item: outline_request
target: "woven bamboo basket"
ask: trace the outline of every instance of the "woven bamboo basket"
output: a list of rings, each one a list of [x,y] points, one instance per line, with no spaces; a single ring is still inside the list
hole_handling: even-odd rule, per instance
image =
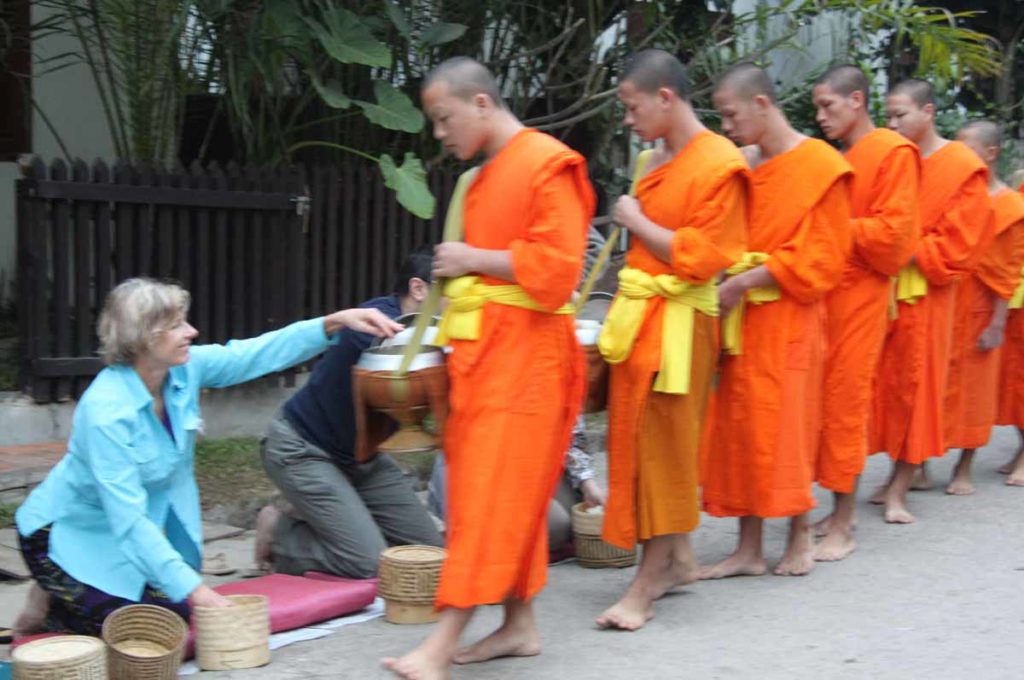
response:
[[[68,635],[41,639],[23,645],[15,649],[11,656],[12,662],[13,680],[107,680],[107,649],[102,640],[93,637]]]
[[[232,601],[232,607],[194,607],[193,615],[196,631],[196,660],[201,670],[224,670],[250,668],[265,665],[270,661],[269,639],[270,633],[270,623],[267,597],[260,595],[228,595],[228,599]]]
[[[635,549],[625,550],[604,542],[601,538],[604,516],[603,512],[588,513],[584,503],[576,503],[572,509],[572,521],[576,559],[580,566],[588,568],[620,568],[632,566],[636,563],[637,555]]]
[[[127,606],[116,610],[103,622],[102,637],[109,647],[108,662],[110,680],[175,680],[182,661],[189,628],[182,618],[172,611],[159,606],[139,604]]]
[[[378,589],[385,602],[385,619],[391,623],[404,624],[429,623],[437,620],[439,614],[435,611],[434,602],[442,566],[447,551],[437,547],[421,545],[408,545],[389,548],[383,551],[380,559]]]

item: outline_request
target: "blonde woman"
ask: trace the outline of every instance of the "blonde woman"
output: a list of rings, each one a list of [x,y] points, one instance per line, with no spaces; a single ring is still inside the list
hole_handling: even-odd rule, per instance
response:
[[[14,629],[17,637],[45,629],[99,635],[104,618],[120,606],[141,602],[167,607],[188,620],[191,605],[227,606],[229,602],[201,582],[202,542],[199,497],[193,469],[194,440],[202,422],[199,406],[200,389],[232,386],[289,367],[323,352],[342,327],[386,337],[402,328],[375,309],[346,309],[321,318],[301,321],[258,337],[219,345],[191,345],[198,333],[186,320],[191,296],[177,285],[138,278],[124,281],[109,294],[99,320],[100,353],[107,365],[84,393],[75,410],[67,454],[17,511],[16,519],[23,555],[36,581]]]

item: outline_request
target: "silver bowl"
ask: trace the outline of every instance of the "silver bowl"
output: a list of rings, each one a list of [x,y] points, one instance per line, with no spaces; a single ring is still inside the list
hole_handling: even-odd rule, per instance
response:
[[[370,371],[395,371],[400,367],[405,350],[405,346],[391,346],[370,348],[364,351],[356,364],[357,367]],[[410,372],[445,364],[444,350],[436,346],[424,345],[414,357],[408,369]]]

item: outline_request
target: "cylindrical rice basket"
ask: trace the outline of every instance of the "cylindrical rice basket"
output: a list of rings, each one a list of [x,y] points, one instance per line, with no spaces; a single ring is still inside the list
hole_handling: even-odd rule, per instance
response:
[[[631,550],[625,550],[604,542],[601,537],[604,516],[604,512],[588,512],[585,503],[578,503],[572,507],[572,521],[576,559],[580,566],[587,568],[620,568],[632,566],[636,563],[637,556],[635,548]]]
[[[438,612],[433,608],[442,565],[447,552],[442,548],[423,545],[408,545],[388,548],[380,554],[378,590],[385,601],[385,619],[391,623],[404,624],[428,623],[438,620]]]
[[[270,623],[267,597],[260,595],[228,595],[228,599],[232,601],[232,607],[193,607],[193,615],[196,631],[196,660],[201,670],[224,670],[250,668],[264,665],[270,662],[269,638],[270,634]]]
[[[41,639],[22,645],[13,651],[11,656],[13,675],[13,680],[107,680],[107,648],[101,639],[86,636],[67,635]]]
[[[109,647],[108,662],[110,680],[175,680],[182,661],[189,629],[184,620],[174,612],[159,606],[140,604],[127,606],[116,610],[103,622],[102,637]]]

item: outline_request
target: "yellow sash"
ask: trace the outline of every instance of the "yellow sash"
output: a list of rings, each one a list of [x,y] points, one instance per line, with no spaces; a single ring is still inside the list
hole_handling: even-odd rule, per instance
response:
[[[781,290],[775,285],[751,288],[747,291],[736,306],[727,313],[722,325],[722,347],[730,355],[742,355],[742,325],[745,307],[746,303],[759,304],[776,301],[781,298]],[[741,259],[726,270],[727,276],[734,276],[753,269],[765,263],[769,257],[768,253],[758,252],[745,252]]]
[[[1008,303],[1008,309],[1019,309],[1024,308],[1024,278],[1022,281],[1018,284]],[[1021,274],[1024,277],[1024,269],[1022,269]]]
[[[446,345],[449,339],[470,340],[479,340],[483,306],[489,302],[541,312],[559,314],[574,314],[575,308],[569,303],[552,312],[534,301],[522,287],[516,284],[489,285],[483,282],[478,275],[466,275],[448,280],[445,284],[443,294],[450,300],[440,320],[436,344]]]
[[[900,269],[898,275],[892,279],[889,308],[889,317],[891,321],[899,317],[898,308],[898,301],[913,305],[920,299],[926,296],[928,291],[928,282],[915,264],[911,263]]]
[[[657,295],[666,299],[662,330],[662,348],[659,372],[654,384],[654,391],[673,394],[688,394],[691,373],[694,309],[713,317],[718,315],[717,287],[713,282],[696,285],[687,283],[670,274],[653,276],[637,268],[625,267],[619,273],[619,286],[618,293],[604,322],[598,341],[598,349],[609,364],[619,364],[629,357],[646,314],[647,301]]]

